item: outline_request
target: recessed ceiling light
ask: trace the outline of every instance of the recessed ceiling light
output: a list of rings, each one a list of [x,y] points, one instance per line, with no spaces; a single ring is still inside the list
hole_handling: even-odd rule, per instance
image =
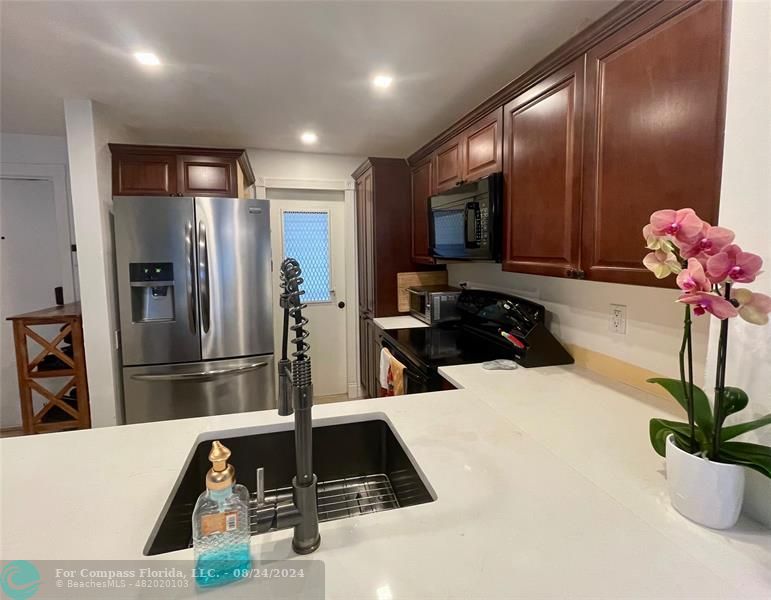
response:
[[[139,63],[145,65],[155,66],[160,65],[160,61],[158,57],[154,53],[150,52],[135,52],[134,56]]]
[[[308,131],[302,133],[300,137],[302,142],[306,144],[312,144],[318,142],[318,137],[316,133]]]
[[[388,88],[391,84],[393,80],[392,76],[384,74],[379,74],[372,79],[372,83],[374,87],[383,89]]]

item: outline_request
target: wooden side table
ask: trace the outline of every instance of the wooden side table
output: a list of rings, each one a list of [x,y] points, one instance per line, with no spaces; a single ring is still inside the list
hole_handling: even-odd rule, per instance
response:
[[[28,434],[55,431],[90,428],[91,424],[83,339],[82,320],[80,303],[72,303],[8,317],[13,326],[21,409],[24,433]],[[62,326],[56,336],[49,340],[33,329],[37,326],[58,324]],[[54,393],[39,383],[39,379],[60,378],[66,382]],[[43,348],[30,360],[28,343],[30,339]],[[33,402],[33,391],[46,401],[41,409],[36,411]],[[71,356],[58,346],[66,339],[70,339],[72,349]]]

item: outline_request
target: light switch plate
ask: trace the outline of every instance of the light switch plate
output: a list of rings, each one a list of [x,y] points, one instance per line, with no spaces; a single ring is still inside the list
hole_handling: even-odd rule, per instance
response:
[[[615,304],[610,304],[610,326],[609,328],[611,332],[621,335],[626,335],[627,331],[627,324],[626,311],[627,307],[625,305]]]

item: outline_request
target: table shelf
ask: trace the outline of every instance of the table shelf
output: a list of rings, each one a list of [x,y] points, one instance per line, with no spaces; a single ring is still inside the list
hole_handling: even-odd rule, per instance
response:
[[[71,429],[83,429],[91,427],[90,411],[83,341],[82,319],[79,302],[8,317],[13,325],[23,429],[25,434],[41,433]],[[38,371],[40,364],[49,356],[54,356],[64,365],[70,367]],[[58,333],[51,340],[45,337],[34,327],[53,324],[62,325]],[[55,391],[50,390],[39,383],[41,379],[49,380],[62,377],[68,380]],[[33,404],[33,393],[43,398],[44,404],[38,411]],[[71,357],[58,346],[63,342],[72,345]],[[41,347],[30,357],[30,349],[28,344],[30,340]]]

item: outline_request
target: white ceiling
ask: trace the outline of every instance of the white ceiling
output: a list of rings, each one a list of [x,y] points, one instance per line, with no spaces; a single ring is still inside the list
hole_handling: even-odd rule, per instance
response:
[[[255,147],[367,155],[406,156],[613,6],[617,0],[510,1],[506,2],[52,2],[1,2],[0,7],[2,132],[63,135],[62,96],[89,97],[108,106],[113,114],[146,142]],[[375,93],[369,79],[376,71],[390,71],[395,81],[386,93]],[[160,68],[141,67],[131,54],[139,50],[153,50],[164,63]],[[318,132],[319,143],[311,147],[302,145],[297,136],[306,128]]]

